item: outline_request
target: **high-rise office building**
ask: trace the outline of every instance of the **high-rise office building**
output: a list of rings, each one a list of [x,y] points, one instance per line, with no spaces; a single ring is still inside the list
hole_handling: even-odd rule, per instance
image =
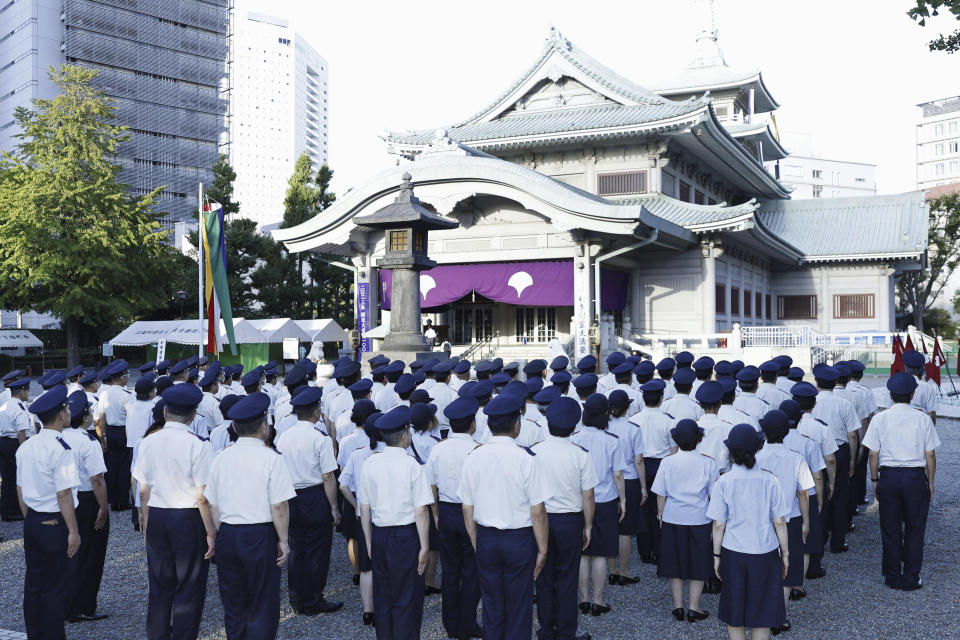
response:
[[[98,69],[96,84],[115,101],[117,123],[129,127],[130,139],[120,147],[116,162],[122,166],[120,177],[138,196],[165,185],[156,207],[170,224],[189,219],[197,205],[197,183],[212,181],[211,168],[227,135],[227,105],[226,86],[229,25],[229,0],[155,0],[147,3],[134,0],[12,0],[0,9],[0,23],[13,25],[13,32],[0,36],[0,148],[11,149],[17,129],[12,114],[16,106],[28,106],[33,98],[52,98],[57,90],[47,78],[48,67],[66,62]]]
[[[241,3],[235,12],[231,82],[231,129],[230,158],[237,175],[234,194],[242,216],[256,221],[260,227],[282,221],[287,184],[298,156],[305,152],[309,155],[315,168],[327,162],[328,64],[290,25],[288,20],[247,11]]]
[[[923,189],[960,182],[960,95],[919,104],[923,114],[920,121],[916,126],[917,164],[917,189]]]

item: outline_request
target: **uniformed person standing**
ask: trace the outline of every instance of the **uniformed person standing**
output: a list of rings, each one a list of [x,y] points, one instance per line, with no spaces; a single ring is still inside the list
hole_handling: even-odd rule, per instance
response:
[[[92,419],[89,403],[85,392],[81,389],[70,395],[68,401],[71,417],[69,427],[64,429],[61,436],[74,451],[80,482],[76,515],[81,542],[78,554],[78,568],[75,587],[68,614],[69,622],[95,621],[107,618],[107,614],[97,612],[97,598],[101,583],[109,533],[109,514],[104,476],[106,469],[101,444],[87,429]]]
[[[315,427],[320,418],[320,403],[323,390],[319,387],[308,387],[290,400],[299,420],[276,440],[276,449],[281,453],[297,495],[289,501],[290,523],[289,530],[290,560],[288,571],[289,595],[292,610],[305,615],[334,612],[343,606],[343,602],[328,602],[323,595],[327,580],[334,526],[339,526],[341,517],[337,504],[337,481],[334,473],[337,469],[332,439]]]
[[[607,431],[616,436],[623,459],[626,464],[623,473],[625,496],[625,510],[618,524],[619,537],[618,566],[611,559],[608,580],[609,584],[623,586],[637,583],[640,579],[629,574],[629,561],[634,537],[645,531],[643,506],[648,496],[643,460],[643,443],[640,429],[626,419],[631,399],[624,389],[616,389],[609,394],[610,417]],[[550,513],[548,500],[548,517]]]
[[[935,449],[941,444],[930,417],[924,413],[913,409],[909,404],[919,385],[914,376],[901,372],[891,376],[886,385],[893,403],[890,408],[876,415],[871,422],[864,439],[864,446],[870,450],[870,470],[875,496],[879,504],[882,541],[882,569],[886,585],[892,588],[910,591],[923,587],[920,573],[923,557],[923,544],[929,505],[933,498],[936,467]]]
[[[108,499],[112,509],[116,511],[122,511],[130,508],[130,473],[132,450],[127,447],[126,428],[126,410],[133,397],[125,388],[129,378],[126,361],[121,359],[115,361],[106,367],[101,375],[105,383],[100,392],[98,407],[101,426],[104,432],[106,447],[107,485]]]
[[[757,367],[746,366],[735,375],[739,385],[740,392],[734,401],[734,407],[758,421],[769,411],[776,408],[758,396],[758,381],[760,377],[760,371]]]
[[[414,640],[420,637],[424,592],[425,588],[423,574],[427,566],[429,550],[429,507],[434,501],[424,468],[405,452],[410,443],[410,411],[408,407],[398,406],[378,418],[374,425],[387,445],[382,453],[369,456],[361,469],[357,498],[363,532],[373,565],[373,588],[376,634],[380,640]]]
[[[914,350],[907,350],[902,356],[906,372],[914,376],[917,380],[917,387],[913,395],[912,406],[929,415],[933,423],[936,424],[937,413],[939,400],[936,388],[924,383],[923,379],[926,361],[924,355]]]
[[[691,395],[693,384],[697,376],[691,367],[677,369],[673,376],[671,382],[677,394],[671,398],[664,400],[661,406],[662,410],[671,415],[678,421],[684,419],[699,420],[704,412]]]
[[[16,456],[19,447],[33,430],[33,420],[25,404],[29,395],[30,377],[8,381],[6,384],[11,396],[0,412],[0,515],[5,522],[24,520],[17,499],[16,488],[17,469]]]
[[[43,426],[38,435],[25,441],[16,452],[17,473],[16,480],[18,497],[24,518],[23,543],[26,565],[23,604],[24,622],[29,638],[60,640],[65,639],[64,624],[75,588],[78,563],[76,557],[81,541],[76,518],[77,492],[80,482],[74,453],[60,434],[70,422],[70,412],[66,402],[66,387],[57,386],[34,401],[28,410],[38,417]]]
[[[547,555],[543,569],[536,580],[537,610],[540,627],[536,636],[542,640],[590,640],[589,633],[577,637],[577,585],[582,550],[590,545],[593,531],[594,495],[597,478],[590,455],[584,448],[570,441],[570,436],[580,420],[581,410],[579,403],[567,396],[552,403],[547,410],[546,417],[549,433],[545,440],[534,446],[537,457],[537,464],[553,494],[545,503],[547,513],[549,537]]]
[[[203,494],[213,457],[209,442],[192,431],[190,427],[203,394],[195,385],[176,384],[163,391],[165,427],[141,440],[132,476],[140,483],[141,515],[146,542],[149,583],[149,595],[146,624],[148,640],[196,638],[203,610],[210,559],[214,555],[216,532],[208,501]]]
[[[237,441],[220,452],[212,462],[204,491],[217,529],[216,541],[218,585],[224,612],[224,626],[228,640],[271,639],[276,637],[280,612],[280,569],[289,557],[288,533],[289,517],[288,500],[296,496],[286,465],[278,452],[264,443],[270,431],[266,421],[271,399],[264,393],[255,391],[243,397],[230,409],[228,417],[232,420],[239,437]]]
[[[464,462],[460,485],[465,524],[476,552],[483,606],[484,637],[488,640],[504,640],[528,637],[532,626],[532,605],[534,581],[546,562],[548,527],[544,502],[553,495],[531,452],[515,444],[523,398],[511,393],[494,398],[484,409],[491,435],[489,441],[469,454]]]
[[[463,639],[481,636],[481,630],[477,622],[477,608],[480,598],[479,580],[475,553],[468,535],[459,490],[461,472],[465,458],[480,445],[472,437],[475,430],[475,418],[479,405],[474,397],[462,397],[448,404],[444,411],[451,428],[451,434],[432,448],[425,470],[434,495],[433,516],[439,535],[439,549],[441,566],[442,622],[447,635],[452,638]]]

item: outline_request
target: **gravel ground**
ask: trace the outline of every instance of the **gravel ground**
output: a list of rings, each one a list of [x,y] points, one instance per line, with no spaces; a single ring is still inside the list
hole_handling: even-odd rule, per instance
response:
[[[955,541],[960,538],[960,485],[954,480],[960,472],[960,421],[940,420],[939,433],[944,444],[939,451],[938,491],[929,518],[922,591],[907,593],[884,588],[880,573],[880,538],[875,504],[855,519],[857,530],[849,536],[850,553],[824,558],[828,575],[819,581],[807,581],[808,597],[799,603],[789,603],[788,616],[795,628],[785,638],[960,638],[959,594],[960,584]],[[132,531],[128,513],[114,514],[103,586],[100,595],[100,610],[111,615],[104,622],[67,625],[68,639],[125,640],[145,637],[144,625],[148,584],[142,536]],[[632,572],[644,578],[639,584],[627,587],[607,587],[606,600],[614,610],[602,617],[580,616],[580,630],[603,640],[664,637],[697,639],[725,637],[724,626],[714,617],[695,624],[677,622],[670,616],[671,602],[667,583],[655,577],[655,567],[636,563]],[[343,539],[336,535],[327,598],[347,602],[341,612],[313,618],[295,616],[284,601],[278,638],[374,638],[373,630],[359,625],[362,611],[358,589],[352,585]],[[1,523],[0,534],[6,539],[0,543],[0,629],[24,631],[22,616],[23,553],[21,523]],[[200,637],[209,640],[225,638],[215,569],[211,570]],[[424,639],[445,638],[440,619],[440,598],[436,596],[426,599],[422,635]],[[704,595],[703,606],[715,615],[718,596]]]

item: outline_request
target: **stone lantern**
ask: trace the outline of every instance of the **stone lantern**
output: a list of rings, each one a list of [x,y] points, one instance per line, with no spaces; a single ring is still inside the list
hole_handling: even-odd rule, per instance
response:
[[[419,271],[431,269],[437,264],[427,257],[428,235],[429,230],[453,229],[459,226],[458,222],[438,215],[423,207],[414,195],[410,174],[404,172],[400,191],[394,202],[370,215],[355,218],[354,222],[359,226],[383,230],[384,234],[385,254],[377,262],[378,267],[393,270],[390,329],[382,343],[382,351],[389,353],[393,359],[413,360],[421,353],[430,352],[420,327],[420,309]]]

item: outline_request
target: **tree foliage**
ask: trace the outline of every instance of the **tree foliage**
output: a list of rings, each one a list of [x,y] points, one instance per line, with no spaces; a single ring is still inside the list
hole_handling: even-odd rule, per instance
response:
[[[960,0],[916,0],[916,5],[908,10],[907,15],[921,26],[926,26],[927,18],[937,17],[942,9],[953,15],[956,20],[960,20]],[[954,53],[960,50],[960,29],[956,29],[951,33],[946,34],[942,33],[928,43],[929,49],[933,51],[944,51],[948,53]]]
[[[924,329],[924,313],[937,300],[950,277],[960,265],[960,193],[949,193],[930,200],[928,264],[926,269],[902,274],[898,284],[902,301],[910,305],[913,316],[913,324],[919,329]]]
[[[114,125],[114,108],[108,98],[92,83],[98,71],[70,64],[48,71],[60,94],[51,100],[35,100],[32,109],[21,107],[15,111],[19,142],[12,154],[4,152],[0,165],[0,281],[4,281],[0,301],[4,308],[25,308],[56,314],[63,320],[67,332],[68,362],[74,365],[79,357],[78,340],[81,325],[105,326],[168,303],[164,286],[173,250],[166,244],[158,213],[151,210],[161,189],[136,198],[118,180],[120,167],[111,161],[119,145],[126,140],[125,127]]]

